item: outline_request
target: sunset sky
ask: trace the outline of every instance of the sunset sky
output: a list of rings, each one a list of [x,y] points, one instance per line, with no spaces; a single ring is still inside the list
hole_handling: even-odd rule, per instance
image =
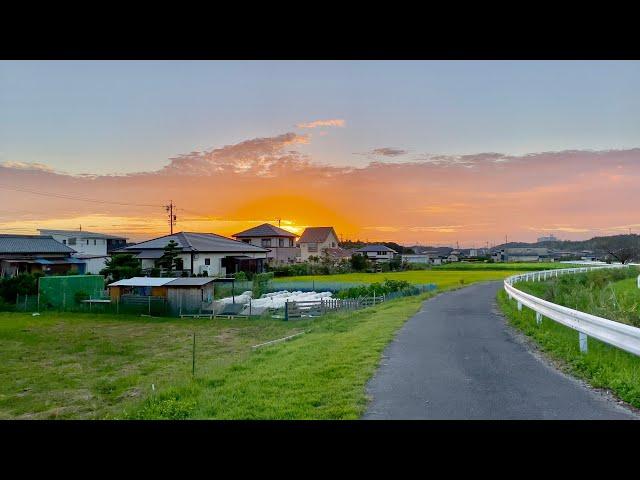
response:
[[[374,61],[316,61],[28,62],[0,62],[0,233],[35,233],[37,228],[76,228],[124,235],[134,242],[169,232],[163,205],[172,200],[177,204],[178,230],[209,232],[229,235],[263,222],[270,222],[299,233],[306,226],[333,225],[344,239],[392,241],[407,244],[482,246],[510,241],[530,241],[551,233],[568,240],[640,230],[640,62]]]

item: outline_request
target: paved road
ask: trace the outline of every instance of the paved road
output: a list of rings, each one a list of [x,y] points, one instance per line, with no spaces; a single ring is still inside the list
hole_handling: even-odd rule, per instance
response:
[[[496,310],[495,295],[502,282],[489,282],[442,294],[424,303],[421,310],[405,324],[394,341],[386,349],[379,369],[367,388],[372,400],[364,419],[635,419],[635,415],[599,393],[589,389],[577,381],[559,372],[529,351],[523,342],[517,340]]]

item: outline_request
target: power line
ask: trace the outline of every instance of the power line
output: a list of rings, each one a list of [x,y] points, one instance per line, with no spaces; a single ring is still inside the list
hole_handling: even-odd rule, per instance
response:
[[[64,199],[75,200],[104,204],[109,204],[125,206],[150,207],[157,208],[161,208],[165,205],[142,204],[128,203],[86,198],[57,193],[37,191],[21,187],[8,186],[0,184],[0,188],[3,189],[25,193],[29,193],[44,196]]]

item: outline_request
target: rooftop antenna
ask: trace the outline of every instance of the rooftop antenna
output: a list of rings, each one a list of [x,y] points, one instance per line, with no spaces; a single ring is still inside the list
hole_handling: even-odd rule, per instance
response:
[[[82,231],[82,227],[80,223],[79,227],[79,231]]]
[[[282,226],[281,225],[281,218],[276,218],[276,219],[278,222],[278,227]]]

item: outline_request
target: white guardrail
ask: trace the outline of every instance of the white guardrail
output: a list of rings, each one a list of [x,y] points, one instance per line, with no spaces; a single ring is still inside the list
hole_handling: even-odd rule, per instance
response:
[[[631,265],[612,264],[612,265],[561,269],[533,272],[511,276],[504,280],[504,288],[509,298],[517,301],[518,310],[521,310],[523,305],[536,312],[536,321],[540,325],[544,316],[579,332],[580,351],[587,352],[587,337],[590,336],[626,351],[640,356],[640,329],[621,323],[555,304],[519,290],[512,285],[520,281],[540,281],[568,274],[582,273],[605,268],[625,268]]]

